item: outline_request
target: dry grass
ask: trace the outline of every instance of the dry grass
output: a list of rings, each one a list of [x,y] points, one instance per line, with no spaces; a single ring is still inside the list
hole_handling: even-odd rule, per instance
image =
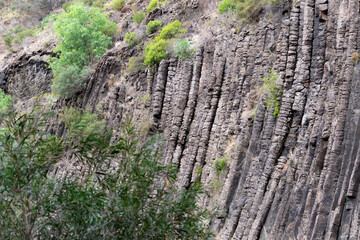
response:
[[[355,65],[359,62],[360,56],[358,52],[354,52],[352,56],[351,55],[351,60]]]

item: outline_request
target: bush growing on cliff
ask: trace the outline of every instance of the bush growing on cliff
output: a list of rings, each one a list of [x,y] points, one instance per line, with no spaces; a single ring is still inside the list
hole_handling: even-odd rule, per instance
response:
[[[155,21],[150,21],[146,26],[146,33],[147,35],[151,35],[152,33],[156,32],[161,25],[161,21],[159,20],[153,20]]]
[[[230,11],[234,11],[236,9],[237,3],[233,0],[224,0],[220,2],[218,6],[218,10],[220,14],[222,14]]]
[[[135,33],[133,32],[130,32],[126,33],[124,40],[129,46],[133,46],[135,42]]]
[[[144,64],[145,57],[142,55],[135,57],[131,57],[129,60],[129,65],[125,71],[127,73],[132,73],[138,71],[143,70],[145,66],[144,66],[143,62]]]
[[[151,0],[151,2],[149,4],[147,8],[147,12],[149,13],[150,12],[154,9],[158,7],[162,7],[167,4],[167,0],[163,1],[164,2],[160,2],[157,0]]]
[[[174,50],[175,56],[181,60],[191,60],[194,54],[195,50],[191,48],[190,42],[186,39],[181,39],[183,40],[179,40],[174,44],[175,48]]]
[[[119,10],[117,11],[121,10],[124,5],[125,5],[126,1],[127,0],[114,0],[111,4],[115,10]]]
[[[145,17],[145,13],[143,12],[135,12],[132,18],[132,21],[135,23],[140,24],[142,22]]]
[[[137,135],[134,125],[128,120],[122,125],[120,137],[114,138],[109,130],[79,136],[74,140],[70,134],[62,138],[58,138],[45,130],[53,114],[38,106],[21,115],[12,108],[7,114],[0,114],[0,127],[5,128],[0,138],[0,208],[0,239],[16,240],[21,239],[29,240],[34,239],[131,239],[135,240],[154,239],[211,239],[211,235],[202,221],[208,214],[197,206],[198,195],[203,191],[198,183],[187,189],[178,192],[172,185],[177,172],[172,166],[163,166],[159,161],[161,144],[158,135],[142,143]],[[79,165],[86,171],[68,173],[63,176],[54,175],[54,170],[59,163],[64,164],[69,152],[76,157]],[[73,128],[83,129],[83,120],[80,119]],[[71,124],[65,124],[65,128],[72,129]],[[157,182],[163,178],[164,184]],[[84,115],[76,115],[83,119]]]
[[[148,44],[145,49],[145,59],[144,64],[147,66],[152,66],[158,63],[162,60],[166,58],[168,55],[167,51],[166,53],[166,48],[168,44],[168,42],[167,41],[163,39],[160,39],[158,40]]]
[[[0,89],[0,114],[6,114],[9,109],[10,105],[11,107],[12,99],[10,95],[6,95],[2,89]]]
[[[154,39],[155,41],[158,39],[170,39],[186,33],[186,29],[182,29],[182,24],[180,21],[176,20],[163,27],[161,30],[160,34]]]
[[[50,66],[52,69],[54,74],[57,75],[59,67],[63,66],[74,65],[80,68],[82,68],[93,59],[99,59],[103,53],[107,50],[108,46],[112,43],[111,38],[108,34],[115,31],[116,26],[115,23],[109,21],[108,15],[102,13],[100,9],[92,7],[87,7],[83,4],[78,2],[70,6],[68,12],[60,14],[54,23],[54,30],[58,37],[59,41],[58,46],[53,50],[59,54],[59,58],[52,59]]]
[[[281,104],[281,98],[283,93],[283,89],[281,85],[280,87],[276,82],[279,77],[279,75],[275,70],[271,69],[266,77],[263,78],[263,88],[262,88],[266,95],[266,101],[265,99],[266,107],[267,109],[271,109],[274,108],[273,116],[277,117],[279,113]]]
[[[58,45],[54,51],[59,54],[59,58],[51,58],[50,65],[57,83],[57,88],[59,88],[62,83],[69,74],[61,72],[69,67],[74,74],[76,69],[78,69],[77,74],[71,78],[80,77],[77,83],[80,83],[81,77],[84,76],[82,69],[92,61],[100,58],[110,45],[112,43],[110,35],[115,32],[116,24],[110,21],[108,15],[104,14],[100,9],[93,7],[87,7],[82,3],[76,2],[70,6],[68,10],[57,17],[54,23],[54,30],[58,37],[59,41]],[[69,79],[63,84],[69,86],[71,80]],[[58,91],[58,95],[62,95],[62,91]],[[74,92],[70,88],[68,92]]]
[[[92,71],[88,68],[81,68],[74,65],[69,65],[67,66],[62,66],[57,69],[58,73],[54,76],[52,85],[51,86],[52,92],[58,97],[71,97],[75,95],[75,94],[83,89],[85,85],[85,79]]]
[[[39,31],[38,27],[33,29],[29,28],[24,28],[20,26],[16,26],[16,27],[9,30],[8,34],[2,37],[4,37],[5,44],[10,48],[12,47],[14,43],[17,44],[21,44],[25,38],[26,39],[28,37],[32,37],[36,35]]]
[[[169,40],[182,34],[186,33],[186,29],[182,29],[182,23],[177,20],[173,22],[162,28],[162,29],[158,36],[155,37],[153,41],[146,45],[145,50],[145,59],[144,64],[147,66],[153,66],[158,63],[162,60],[166,58],[168,55],[167,51],[166,53],[166,48],[168,45],[168,40]]]
[[[218,11],[221,15],[227,12],[234,12],[241,19],[242,19],[249,22],[250,18],[256,17],[264,6],[273,4],[277,2],[279,0],[223,0],[219,3],[218,7]]]

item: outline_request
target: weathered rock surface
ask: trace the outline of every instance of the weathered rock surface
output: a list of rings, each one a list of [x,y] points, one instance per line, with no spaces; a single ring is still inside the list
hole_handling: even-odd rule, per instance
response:
[[[35,52],[29,53],[23,53],[13,59],[9,63],[4,65],[0,70],[0,88],[19,99],[23,100],[32,98],[33,97],[41,95],[43,93],[50,91],[50,87],[52,76],[52,72],[47,66],[47,59],[54,56],[53,52],[42,51],[40,50]]]
[[[293,4],[289,12],[272,23],[263,19],[255,30],[243,30],[239,34],[229,31],[207,40],[197,50],[193,62],[180,62],[173,58],[162,61],[155,72],[148,70],[125,75],[126,61],[133,53],[123,46],[114,48],[104,55],[90,79],[86,90],[75,100],[58,102],[58,104],[73,104],[94,110],[99,106],[103,108],[111,126],[117,128],[125,115],[131,113],[144,130],[161,129],[167,141],[164,152],[165,162],[176,164],[180,170],[177,183],[179,187],[187,187],[198,178],[204,183],[206,191],[199,202],[202,206],[218,210],[211,222],[212,229],[218,233],[218,239],[347,239],[355,240],[360,239],[360,147],[360,65],[355,53],[359,53],[360,35],[360,4],[358,0],[300,0]],[[284,89],[279,116],[274,118],[272,109],[266,110],[264,95],[261,91],[262,79],[271,67],[279,72]],[[17,94],[14,85],[15,74],[0,73],[0,82],[11,92]],[[214,161],[223,157],[227,158],[227,167],[219,176],[214,168]],[[203,1],[186,1],[195,8]]]

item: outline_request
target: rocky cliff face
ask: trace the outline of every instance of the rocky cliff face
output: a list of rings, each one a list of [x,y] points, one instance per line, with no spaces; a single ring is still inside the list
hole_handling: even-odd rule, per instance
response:
[[[144,131],[162,130],[166,139],[163,161],[176,164],[180,170],[177,183],[179,187],[187,187],[199,177],[207,190],[199,202],[205,207],[218,210],[211,222],[211,226],[220,239],[360,239],[360,147],[360,66],[358,56],[360,40],[360,4],[358,0],[302,0],[294,2],[274,17],[272,22],[265,18],[251,30],[245,28],[238,34],[233,30],[217,32],[203,40],[192,62],[183,62],[173,58],[161,62],[156,71],[140,71],[130,74],[124,74],[128,58],[135,52],[122,45],[113,48],[102,57],[88,83],[86,90],[75,99],[57,101],[57,105],[75,105],[92,109],[103,108],[110,125],[116,129],[125,115],[131,113]],[[37,79],[50,79],[50,73],[36,60],[24,59],[0,72],[0,84],[10,92],[17,94],[16,86],[28,86]],[[265,97],[261,90],[262,79],[272,67],[281,75],[278,80],[284,87],[279,115],[274,117],[273,110],[265,108]],[[188,9],[201,8],[201,1],[180,1]],[[214,162],[221,158],[226,160],[226,168],[218,172],[214,167]],[[175,13],[179,6],[170,2],[174,8],[169,14]],[[178,16],[186,16],[190,13],[179,11]],[[45,77],[37,78],[34,73]],[[38,92],[30,90],[31,95]]]

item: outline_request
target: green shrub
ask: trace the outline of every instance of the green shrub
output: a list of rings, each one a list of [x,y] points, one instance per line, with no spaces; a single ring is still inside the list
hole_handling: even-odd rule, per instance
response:
[[[102,8],[104,4],[107,1],[105,0],[81,0],[81,2],[89,6],[98,7],[98,8]]]
[[[130,32],[126,33],[124,40],[129,46],[131,46],[135,45],[136,41],[135,40],[135,33],[133,32]]]
[[[186,30],[181,28],[182,26],[181,22],[177,20],[173,22],[168,24],[167,26],[163,27],[159,35],[155,37],[153,41],[147,44],[145,48],[145,58],[144,65],[148,66],[152,66],[158,63],[162,60],[166,58],[168,55],[167,51],[166,53],[166,48],[168,45],[168,40],[169,40],[182,34],[186,33]]]
[[[138,12],[134,13],[134,14],[132,18],[132,21],[135,23],[140,24],[143,20],[145,17],[145,13],[143,12]]]
[[[131,57],[129,60],[129,65],[125,71],[127,73],[132,73],[138,71],[140,71],[144,69],[144,62],[145,58],[142,54],[141,56],[135,57]]]
[[[244,20],[245,21],[250,21],[252,17],[253,18],[257,16],[262,8],[267,5],[273,4],[278,2],[278,0],[223,0],[219,3],[218,8],[219,14],[223,14],[227,12],[234,12],[239,18]]]
[[[229,11],[234,11],[236,9],[237,5],[237,3],[233,0],[224,0],[220,2],[218,6],[218,10],[220,14],[221,14],[225,13]]]
[[[147,66],[152,66],[158,63],[162,60],[166,58],[168,55],[167,51],[166,53],[166,48],[168,44],[168,42],[167,41],[163,39],[158,39],[160,40],[154,41],[146,45],[145,52],[145,57],[144,64]]]
[[[178,172],[173,165],[162,165],[160,155],[162,143],[158,135],[143,142],[129,119],[121,127],[120,137],[115,137],[108,128],[100,132],[95,123],[88,134],[74,136],[70,134],[59,138],[45,130],[51,119],[52,114],[38,107],[23,115],[13,110],[5,115],[0,116],[0,127],[3,127],[3,133],[0,137],[0,226],[4,227],[0,233],[0,239],[16,240],[21,239],[130,239],[134,240],[157,239],[212,239],[212,235],[203,221],[208,219],[208,213],[200,208],[197,203],[199,195],[204,192],[198,181],[188,188],[179,190],[172,186]],[[82,114],[77,110],[71,112],[70,123],[64,126],[83,131],[84,124],[100,121],[92,114]],[[66,171],[62,176],[55,175],[54,169],[72,155],[83,170]],[[163,180],[165,184],[158,184],[159,179]]]
[[[103,13],[100,9],[92,7],[87,7],[83,4],[79,2],[76,2],[70,6],[68,11],[59,15],[59,16],[54,23],[54,30],[57,35],[59,42],[54,51],[59,54],[59,58],[53,58],[50,63],[50,66],[55,76],[60,74],[60,69],[63,71],[64,67],[73,65],[81,69],[93,59],[99,59],[103,53],[107,50],[108,46],[112,43],[111,37],[104,33],[114,32],[116,27],[115,23],[109,21],[109,16]]]
[[[58,97],[63,97],[70,98],[74,96],[78,92],[82,90],[85,86],[84,80],[92,71],[87,68],[81,68],[75,65],[66,65],[61,67],[57,69],[58,71],[53,80],[51,87],[53,93]]]
[[[9,109],[9,108],[11,105],[12,101],[12,97],[10,95],[6,95],[2,89],[0,89],[0,114],[6,114]]]
[[[46,17],[45,17],[44,21],[43,19],[41,23],[43,27],[48,25],[49,23],[53,23],[56,19],[58,16],[57,14],[50,14]]]
[[[119,10],[118,11],[122,9],[122,8],[125,4],[127,0],[114,0],[111,4],[115,10]]]
[[[265,101],[266,107],[267,109],[271,109],[274,108],[274,110],[273,114],[276,118],[278,115],[280,110],[282,93],[283,93],[283,89],[282,86],[278,86],[276,82],[279,77],[279,75],[275,70],[271,69],[269,72],[268,76],[263,78],[263,90],[267,96]]]
[[[163,27],[160,33],[155,39],[170,39],[181,35],[187,32],[185,31],[187,30],[180,28],[182,27],[182,23],[180,21],[176,20]]]
[[[195,50],[190,48],[192,47],[191,46],[189,41],[185,39],[181,40],[179,40],[174,44],[175,46],[174,50],[175,56],[181,60],[191,60],[194,54]]]
[[[74,3],[72,2],[65,2],[62,6],[63,9],[66,13],[68,11],[70,6]]]
[[[227,158],[225,157],[221,157],[223,158],[217,159],[214,161],[214,169],[219,176],[224,169],[225,171],[225,169],[227,165]]]
[[[14,38],[12,35],[7,35],[4,39],[6,46],[8,46],[10,48],[12,46],[12,42]]]
[[[21,44],[25,38],[34,36],[38,33],[40,29],[36,28],[32,29],[24,28],[20,26],[16,26],[15,28],[9,30],[8,34],[4,36],[3,35],[6,46],[8,46],[9,48],[14,44],[12,43]]]
[[[148,14],[150,12],[155,8],[158,7],[159,2],[157,1],[159,0],[151,0],[151,1],[148,6],[147,9]]]
[[[92,4],[93,7],[102,8],[103,8],[104,4],[105,4],[106,0],[94,0]]]
[[[161,21],[159,20],[153,20],[155,21],[150,21],[146,26],[146,33],[147,35],[151,35],[152,33],[156,32],[161,25]]]
[[[149,4],[147,8],[147,9],[148,14],[150,12],[154,9],[158,7],[162,7],[167,4],[167,0],[162,2],[160,2],[157,0],[152,0]]]

